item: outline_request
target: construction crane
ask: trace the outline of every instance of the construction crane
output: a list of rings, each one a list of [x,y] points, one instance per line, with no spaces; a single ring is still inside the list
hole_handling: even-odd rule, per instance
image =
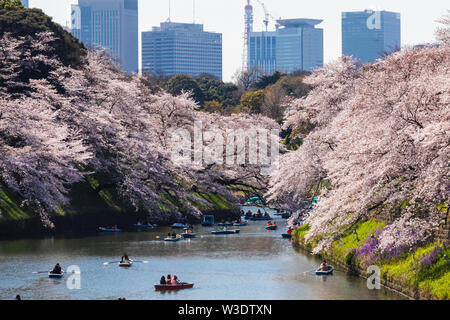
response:
[[[270,21],[270,19],[274,21],[278,20],[277,19],[273,17],[274,16],[270,14],[265,5],[261,0],[257,0],[258,3],[262,6],[264,13],[265,16],[263,22],[265,26],[266,32],[268,31],[268,25]]]

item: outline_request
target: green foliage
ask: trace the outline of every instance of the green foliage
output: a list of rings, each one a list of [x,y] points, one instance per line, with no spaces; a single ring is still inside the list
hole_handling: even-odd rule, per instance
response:
[[[223,107],[222,104],[215,100],[211,101],[207,101],[204,103],[204,107],[203,110],[207,112],[214,113],[220,113],[223,111]]]
[[[204,96],[204,101],[215,101],[221,104],[223,108],[226,108],[238,105],[242,94],[242,90],[237,86],[231,83],[225,83],[219,79],[211,75],[207,74],[203,74],[195,78],[195,79],[202,91]]]
[[[440,212],[445,212],[449,210],[449,208],[448,203],[444,202],[442,203],[437,206],[437,210]]]
[[[303,76],[300,77],[284,76],[277,82],[284,90],[286,95],[289,96],[296,98],[300,98],[305,96],[310,92],[312,88],[308,85],[303,82],[304,78]]]
[[[197,197],[202,198],[212,204],[212,208],[209,209],[220,210],[228,210],[232,209],[232,204],[228,201],[222,196],[218,194],[210,193],[204,193],[200,192],[195,194]]]
[[[0,188],[0,220],[22,220],[27,219],[32,216],[23,209],[19,205],[20,201],[14,197],[14,194],[6,189]]]
[[[23,6],[20,0],[0,0],[0,9],[3,8],[23,8]]]
[[[261,109],[264,102],[264,99],[265,95],[264,90],[257,90],[259,91],[248,92],[244,94],[241,98],[240,106],[239,107],[239,111],[242,112],[254,114],[259,114],[261,113]]]
[[[369,220],[361,223],[351,227],[345,232],[342,238],[342,246],[340,240],[334,241],[332,245],[333,251],[339,255],[337,256],[343,257],[349,250],[357,249],[365,243],[365,239],[367,239],[370,235],[374,234],[379,230],[387,225],[383,222],[378,222],[373,219]]]
[[[280,73],[278,70],[271,75],[264,75],[258,78],[258,79],[254,85],[254,88],[258,90],[262,90],[267,88],[267,87],[276,83],[283,77],[287,75]]]
[[[301,243],[304,243],[304,239],[306,235],[310,229],[309,224],[306,224],[302,226],[298,228],[297,228],[293,231],[293,235],[295,239]]]
[[[437,257],[435,262],[430,265],[422,265],[421,260],[432,252],[438,246],[443,246],[439,241],[422,246],[407,254],[398,258],[385,262],[382,266],[381,270],[383,279],[394,279],[407,285],[416,287],[425,294],[428,294],[439,299],[450,299],[450,262],[448,257],[450,254],[450,248],[443,249]]]
[[[86,54],[86,49],[72,34],[66,31],[59,25],[53,22],[52,18],[43,13],[40,9],[27,9],[20,5],[13,5],[18,1],[7,1],[3,0],[0,3],[0,36],[8,32],[16,37],[23,36],[31,36],[41,32],[52,32],[57,38],[54,43],[55,52],[61,62],[68,66],[78,67],[83,64],[83,58]]]
[[[183,92],[192,92],[192,97],[198,104],[203,105],[205,98],[203,93],[201,89],[195,79],[187,75],[181,74],[173,76],[167,83],[166,86],[166,91],[173,95],[179,95]]]

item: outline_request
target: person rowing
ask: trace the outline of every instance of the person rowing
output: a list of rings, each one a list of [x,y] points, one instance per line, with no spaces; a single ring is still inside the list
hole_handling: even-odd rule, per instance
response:
[[[272,225],[273,224],[269,221],[267,224],[267,227],[271,227]]]
[[[120,263],[129,262],[130,260],[127,254],[124,254],[121,258],[121,259]]]
[[[176,285],[180,283],[180,281],[179,281],[177,276],[175,275],[174,275],[171,281],[172,286],[173,285]]]
[[[164,276],[165,275],[163,275],[160,280],[160,284],[163,285],[167,284],[166,280]]]
[[[172,281],[171,276],[170,274],[169,274],[167,275],[166,284],[171,284],[171,279]]]
[[[59,263],[57,263],[51,272],[53,274],[62,274],[62,269]]]
[[[330,268],[329,267],[327,263],[326,260],[323,260],[323,262],[320,266],[321,271],[326,271]]]

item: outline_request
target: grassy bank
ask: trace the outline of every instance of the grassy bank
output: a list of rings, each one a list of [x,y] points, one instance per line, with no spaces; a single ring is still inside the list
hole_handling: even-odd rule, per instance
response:
[[[450,300],[450,248],[439,241],[431,242],[400,254],[394,257],[379,255],[367,257],[363,254],[362,249],[376,232],[384,227],[385,223],[376,221],[372,219],[358,224],[349,228],[340,239],[334,241],[329,249],[321,254],[354,272],[365,275],[368,265],[376,265],[380,267],[383,282],[388,286],[395,284],[407,288],[402,292],[416,298]],[[305,225],[293,231],[294,241],[306,249],[311,251],[320,239],[319,237],[306,242],[305,238],[309,231],[309,226]]]

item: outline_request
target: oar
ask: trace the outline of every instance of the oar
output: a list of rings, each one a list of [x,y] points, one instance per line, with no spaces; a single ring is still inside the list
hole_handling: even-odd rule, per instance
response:
[[[47,273],[51,271],[49,270],[45,271],[38,271],[32,272],[32,274],[36,274]]]
[[[143,261],[130,260],[134,263],[136,262],[137,263],[148,263],[150,262],[145,260]]]
[[[110,262],[105,262],[102,264],[107,265],[115,263],[120,263],[120,261],[114,261]]]
[[[301,274],[305,274],[310,272],[315,271],[318,269],[316,268],[312,269],[311,270],[302,272]]]

